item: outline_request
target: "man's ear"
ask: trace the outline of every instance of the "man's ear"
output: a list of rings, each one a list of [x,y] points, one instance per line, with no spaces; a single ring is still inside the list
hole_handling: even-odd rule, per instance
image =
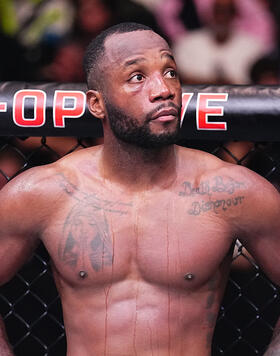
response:
[[[93,90],[88,90],[86,94],[87,98],[87,100],[88,108],[92,115],[100,119],[104,119],[105,115],[105,107],[103,98],[99,91]]]

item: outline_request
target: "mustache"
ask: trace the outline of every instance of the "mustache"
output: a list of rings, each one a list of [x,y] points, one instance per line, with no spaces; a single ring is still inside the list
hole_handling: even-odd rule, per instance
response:
[[[172,102],[168,102],[170,103],[163,103],[161,104],[157,107],[149,112],[146,116],[146,120],[147,122],[152,120],[152,117],[158,113],[160,111],[165,108],[171,108],[169,107],[175,108],[178,114],[178,119],[180,116],[181,108],[182,107],[177,105]]]

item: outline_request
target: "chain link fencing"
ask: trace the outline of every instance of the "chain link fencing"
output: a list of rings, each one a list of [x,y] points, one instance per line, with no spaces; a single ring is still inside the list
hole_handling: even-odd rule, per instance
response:
[[[40,245],[33,256],[17,274],[12,280],[0,288],[0,311],[5,321],[8,335],[16,356],[34,355],[39,356],[63,356],[66,352],[66,345],[61,304],[53,279],[49,263],[49,256],[44,246]],[[224,298],[221,306],[213,341],[213,355],[242,356],[262,355],[271,338],[274,326],[280,313],[279,290],[262,272],[253,259],[237,239],[233,258],[231,272]],[[34,166],[50,163],[71,152],[96,144],[98,140],[90,139],[43,137],[0,137],[0,188],[19,173]],[[227,161],[246,166],[267,178],[279,189],[280,179],[280,143],[254,142],[220,142],[180,141],[181,145],[204,150],[210,152]]]

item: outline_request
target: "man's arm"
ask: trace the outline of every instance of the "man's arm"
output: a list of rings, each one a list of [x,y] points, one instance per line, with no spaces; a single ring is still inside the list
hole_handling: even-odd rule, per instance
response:
[[[32,177],[30,172],[26,172],[5,185],[0,192],[0,262],[0,285],[4,284],[10,280],[22,266],[31,256],[39,241],[38,236],[38,230],[39,226],[35,226],[38,221],[38,201],[40,200],[38,196],[38,190],[33,193],[32,184]],[[0,356],[13,356],[12,348],[9,344],[3,321],[0,317]]]
[[[0,210],[0,286],[10,280],[28,259],[32,254],[38,243],[38,226],[36,226],[38,212],[38,208],[36,200],[36,194],[32,190],[32,177],[30,172],[26,172],[5,185],[0,192],[0,202],[1,200]]]
[[[246,189],[244,192],[244,203],[240,217],[240,239],[266,275],[275,283],[280,285],[280,199],[280,195],[276,188],[265,179],[246,169],[245,174]],[[280,317],[274,329],[272,340],[264,356],[280,356]]]
[[[235,220],[237,235],[239,239],[267,276],[275,283],[280,285],[280,199],[280,195],[274,186],[265,179],[251,171],[245,169],[241,174],[244,173],[244,177],[245,187],[243,192],[244,198],[244,203],[239,213],[239,218]]]
[[[280,318],[275,326],[273,335],[272,340],[264,356],[280,356]]]
[[[0,355],[3,356],[12,356],[14,355],[12,349],[12,348],[9,343],[5,328],[3,320],[0,317]]]

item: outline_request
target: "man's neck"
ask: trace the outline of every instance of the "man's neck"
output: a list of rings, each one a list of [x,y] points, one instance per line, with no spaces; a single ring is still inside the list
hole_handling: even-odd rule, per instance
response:
[[[218,30],[214,30],[213,33],[215,41],[217,44],[222,46],[223,45],[229,41],[232,36],[232,32],[228,29],[220,30],[216,29]]]
[[[151,189],[157,187],[163,189],[173,183],[176,178],[176,146],[170,145],[159,148],[143,148],[135,145],[122,142],[117,140],[113,143],[105,141],[101,158],[102,166],[102,174],[104,178],[122,185],[126,185],[126,188],[133,190]]]

